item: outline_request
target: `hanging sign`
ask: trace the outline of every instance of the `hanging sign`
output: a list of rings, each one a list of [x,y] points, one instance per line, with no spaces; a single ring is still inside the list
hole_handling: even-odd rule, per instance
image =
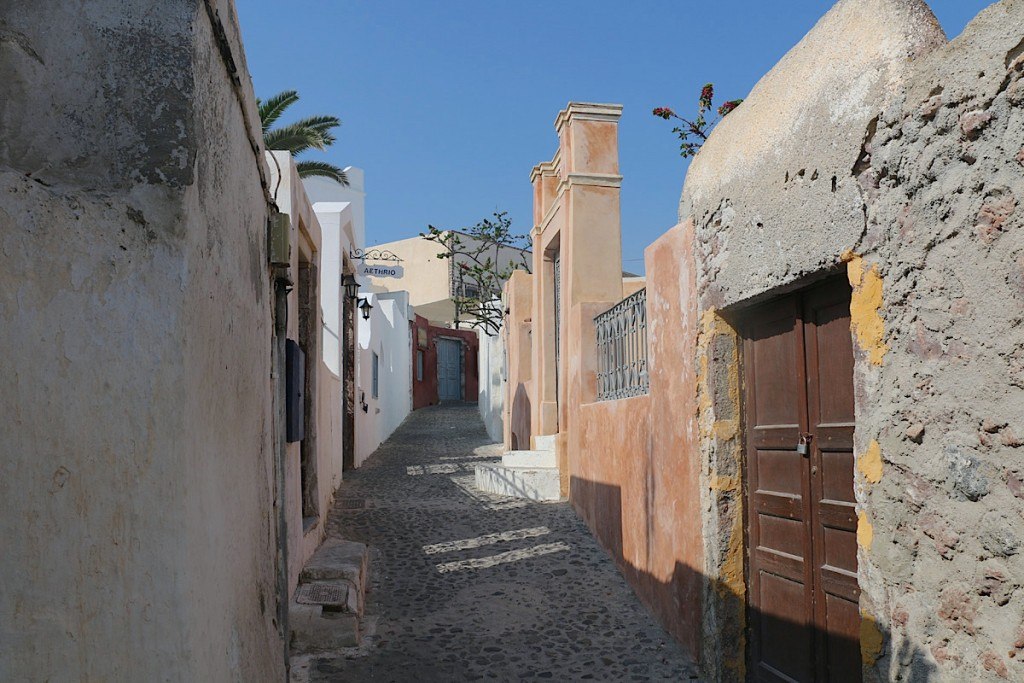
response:
[[[393,265],[370,265],[365,263],[359,267],[359,273],[365,276],[381,278],[401,278],[404,274],[404,270],[402,266]]]

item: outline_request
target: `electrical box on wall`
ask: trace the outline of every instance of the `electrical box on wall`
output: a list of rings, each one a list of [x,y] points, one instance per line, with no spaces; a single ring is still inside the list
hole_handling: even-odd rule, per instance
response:
[[[271,265],[286,267],[290,265],[290,219],[288,214],[275,213],[268,218],[269,258]]]
[[[286,441],[290,443],[300,441],[304,438],[305,378],[305,362],[304,353],[294,340],[286,339]]]

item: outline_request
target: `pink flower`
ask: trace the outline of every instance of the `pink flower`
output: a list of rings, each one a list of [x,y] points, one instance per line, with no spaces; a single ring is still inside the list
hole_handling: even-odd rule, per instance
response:
[[[652,110],[653,115],[667,120],[671,117],[675,115],[674,111],[669,108],[665,107],[659,107]]]

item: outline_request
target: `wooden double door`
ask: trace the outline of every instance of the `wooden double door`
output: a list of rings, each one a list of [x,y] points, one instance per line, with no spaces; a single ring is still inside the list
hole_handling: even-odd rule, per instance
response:
[[[850,328],[850,288],[845,278],[837,278],[750,310],[742,324],[745,397],[748,559],[750,674],[755,681],[861,681],[860,630],[853,445],[854,421],[853,354]]]

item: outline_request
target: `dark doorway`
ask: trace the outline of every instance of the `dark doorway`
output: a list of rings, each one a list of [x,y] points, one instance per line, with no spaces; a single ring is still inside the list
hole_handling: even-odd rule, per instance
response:
[[[355,468],[355,407],[356,327],[356,300],[345,296],[342,303],[342,338],[341,342],[342,354],[343,419],[342,430],[342,462],[343,472]]]
[[[745,315],[742,327],[745,382],[746,459],[750,651],[752,679],[759,681],[861,681],[859,610],[853,444],[854,422],[853,355],[850,327],[850,288],[844,277],[832,280],[760,306]]]

